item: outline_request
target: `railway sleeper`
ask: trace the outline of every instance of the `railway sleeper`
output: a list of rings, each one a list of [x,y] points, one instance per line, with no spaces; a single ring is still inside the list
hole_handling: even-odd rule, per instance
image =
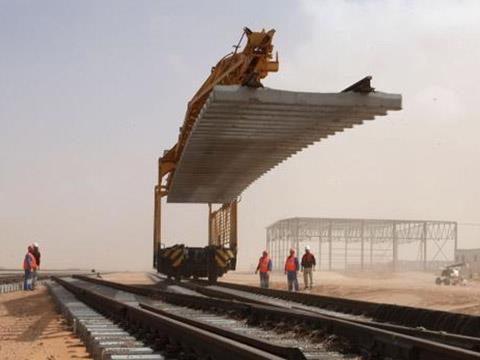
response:
[[[78,301],[73,294],[61,286],[47,282],[47,286],[58,308],[76,333],[85,345],[90,354],[97,360],[120,360],[124,359],[139,360],[160,360],[164,358],[160,355],[154,353],[153,349],[146,346],[128,333],[122,330],[119,326],[92,309],[85,304]]]

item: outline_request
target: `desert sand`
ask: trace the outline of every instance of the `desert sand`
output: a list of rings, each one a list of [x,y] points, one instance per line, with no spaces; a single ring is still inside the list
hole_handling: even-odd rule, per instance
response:
[[[0,295],[0,359],[5,360],[53,360],[76,359],[91,359],[82,343],[69,329],[62,318],[55,310],[54,302],[48,293],[45,287],[41,286],[36,290],[27,292],[20,291]]]

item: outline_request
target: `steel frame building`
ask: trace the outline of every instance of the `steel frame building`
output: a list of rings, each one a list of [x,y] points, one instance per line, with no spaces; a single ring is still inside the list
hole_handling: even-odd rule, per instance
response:
[[[393,270],[408,269],[421,269],[426,270],[436,268],[444,263],[453,261],[457,247],[457,222],[449,221],[401,220],[326,218],[307,218],[303,217],[282,219],[266,228],[266,246],[274,265],[274,269],[281,270],[286,256],[290,248],[296,249],[298,255],[303,246],[309,244],[320,263],[316,270],[361,270],[381,267]]]

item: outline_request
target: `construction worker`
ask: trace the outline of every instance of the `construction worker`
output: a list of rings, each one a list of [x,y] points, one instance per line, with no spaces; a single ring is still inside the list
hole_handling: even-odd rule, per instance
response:
[[[292,249],[290,249],[290,254],[287,258],[285,264],[285,273],[287,276],[288,287],[288,291],[293,291],[293,290],[297,291],[299,290],[299,286],[297,278],[297,273],[299,269],[299,264],[298,259],[295,255],[295,251],[292,247]]]
[[[34,257],[36,261],[36,270],[33,272],[32,277],[32,287],[35,289],[38,278],[38,273],[40,265],[40,259],[41,255],[39,249],[39,245],[36,241],[32,246],[33,247],[33,251],[32,254]]]
[[[262,255],[263,256],[259,258],[259,260],[255,273],[256,275],[259,271],[260,273],[260,287],[263,288],[269,288],[269,274],[272,270],[272,262],[270,258],[268,257],[268,253],[267,251],[263,251]]]
[[[302,271],[304,276],[304,281],[305,289],[312,288],[313,284],[313,270],[316,265],[316,261],[314,256],[310,251],[310,247],[307,245],[305,248],[305,253],[302,257],[301,264]]]
[[[23,262],[23,267],[25,275],[24,278],[24,289],[25,291],[29,290],[33,290],[32,281],[32,275],[33,273],[36,269],[36,262],[35,258],[32,253],[33,251],[33,247],[29,246]]]

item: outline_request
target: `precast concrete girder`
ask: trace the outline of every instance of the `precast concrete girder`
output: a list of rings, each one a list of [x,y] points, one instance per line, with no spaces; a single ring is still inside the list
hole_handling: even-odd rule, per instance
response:
[[[303,149],[324,138],[373,119],[377,116],[386,115],[388,110],[401,110],[401,95],[376,92],[366,93],[347,92],[339,93],[309,93],[278,90],[263,88],[255,89],[237,86],[217,86],[213,90],[197,118],[176,168],[168,196],[168,202],[227,203],[237,198],[251,183],[271,169]]]

